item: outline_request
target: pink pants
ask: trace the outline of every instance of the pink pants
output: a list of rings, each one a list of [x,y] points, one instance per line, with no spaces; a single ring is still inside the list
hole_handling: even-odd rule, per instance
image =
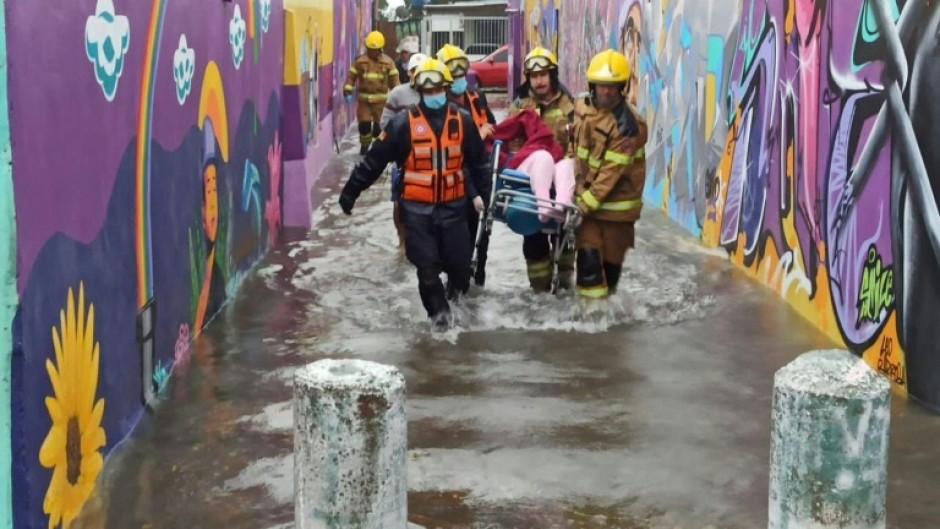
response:
[[[548,151],[539,150],[530,154],[517,169],[529,176],[531,188],[536,197],[542,199],[550,199],[550,190],[554,184],[555,190],[555,200],[565,204],[572,204],[575,187],[574,160],[569,158],[563,159],[556,164]],[[553,209],[546,203],[539,202],[539,220],[544,223],[553,218],[563,218],[564,212],[562,208]]]

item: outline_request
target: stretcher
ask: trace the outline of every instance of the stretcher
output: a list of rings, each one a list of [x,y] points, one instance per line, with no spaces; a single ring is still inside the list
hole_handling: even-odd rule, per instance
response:
[[[552,274],[551,293],[557,294],[560,281],[558,270],[561,256],[566,249],[573,251],[575,247],[575,231],[580,219],[580,210],[574,205],[557,201],[553,198],[546,199],[535,196],[530,186],[529,178],[525,173],[512,169],[498,168],[498,162],[503,145],[503,141],[495,141],[493,151],[493,183],[491,195],[484,213],[480,217],[471,263],[471,276],[476,273],[479,249],[484,236],[491,233],[494,221],[506,224],[511,231],[524,236],[545,233],[553,237],[556,242],[552,252]],[[539,206],[549,206],[555,211],[555,217],[544,223],[539,220]]]

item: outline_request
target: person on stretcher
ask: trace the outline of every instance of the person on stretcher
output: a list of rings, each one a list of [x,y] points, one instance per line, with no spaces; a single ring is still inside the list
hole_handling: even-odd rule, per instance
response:
[[[504,167],[521,171],[528,176],[534,195],[541,199],[550,199],[554,187],[554,199],[560,203],[573,204],[575,187],[575,161],[564,156],[570,141],[569,130],[574,117],[574,101],[567,89],[559,81],[557,59],[553,53],[538,46],[526,56],[523,65],[526,81],[518,90],[518,95],[509,109],[509,117],[496,127],[493,139],[504,141],[515,155],[506,161]],[[546,232],[524,236],[523,249],[530,286],[534,291],[549,291],[552,280],[552,248],[561,242]],[[559,261],[559,279],[561,288],[570,288],[573,282],[575,256],[573,251],[564,251]],[[539,220],[544,222],[563,217],[564,212],[553,208],[547,203],[539,201]]]

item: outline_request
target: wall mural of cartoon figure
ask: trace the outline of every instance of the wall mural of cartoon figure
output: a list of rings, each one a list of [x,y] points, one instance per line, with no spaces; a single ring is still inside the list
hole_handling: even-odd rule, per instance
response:
[[[199,255],[205,255],[205,260],[194,259],[194,272],[199,269],[203,270],[201,275],[193,275],[199,279],[193,283],[194,293],[198,291],[198,295],[192,328],[197,336],[205,323],[206,315],[216,312],[216,305],[224,298],[225,281],[218,267],[220,253],[224,253],[219,247],[227,238],[226,228],[220,229],[219,175],[223,164],[229,161],[229,139],[226,109],[222,80],[217,65],[211,61],[207,67],[203,81],[198,116],[198,125],[203,132],[202,183],[203,198],[202,211],[202,224],[205,240],[197,243],[205,248],[204,252],[195,252]]]
[[[629,98],[632,104],[636,105],[638,100],[640,75],[638,75],[640,68],[641,39],[642,17],[641,6],[638,1],[621,14],[621,28],[619,45],[625,56],[627,56],[634,69],[635,74],[631,78],[629,85]]]

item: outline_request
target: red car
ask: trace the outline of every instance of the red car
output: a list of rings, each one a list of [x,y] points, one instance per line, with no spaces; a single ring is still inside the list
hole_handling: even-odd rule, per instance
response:
[[[508,80],[508,45],[504,45],[486,57],[481,60],[470,63],[470,71],[476,79],[477,85],[481,88],[507,88]]]

